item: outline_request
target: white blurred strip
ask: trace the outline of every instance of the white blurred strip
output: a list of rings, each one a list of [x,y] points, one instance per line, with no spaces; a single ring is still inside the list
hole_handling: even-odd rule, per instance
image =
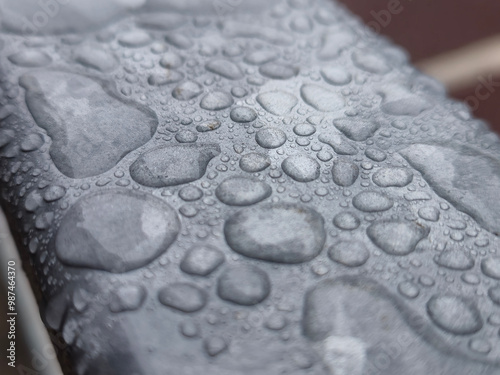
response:
[[[478,77],[482,77],[486,78],[490,75],[500,75],[500,35],[498,35],[466,46],[459,49],[417,62],[415,65],[425,73],[441,81],[450,90],[458,90],[466,88],[472,85],[476,85],[478,81]]]

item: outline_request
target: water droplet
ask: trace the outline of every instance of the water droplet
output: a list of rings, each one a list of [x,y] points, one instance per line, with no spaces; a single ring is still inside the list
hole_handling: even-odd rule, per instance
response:
[[[143,303],[146,297],[146,291],[143,286],[130,285],[126,285],[128,286],[123,286],[115,290],[112,295],[110,304],[109,305],[109,309],[113,312],[118,313],[116,312],[130,311],[137,310]]]
[[[444,296],[435,296],[430,299],[427,304],[427,311],[432,321],[440,328],[450,333],[458,335],[465,335],[472,334],[479,331],[483,327],[483,322],[479,311],[473,302],[469,301],[457,296],[446,295]]]
[[[281,166],[284,172],[289,176],[295,180],[299,182],[310,182],[316,180],[320,175],[320,166],[318,162],[312,158],[308,156],[304,155],[294,155],[288,157],[283,161]]]
[[[317,256],[323,247],[325,240],[324,219],[315,211],[306,207],[289,204],[273,204],[240,211],[229,218],[225,224],[224,231],[227,243],[236,252],[252,258],[281,263],[299,263],[307,261]]]
[[[342,96],[336,93],[317,85],[309,84],[301,86],[301,97],[307,104],[320,111],[327,112],[339,111],[343,108],[345,104],[344,100]]]
[[[342,135],[336,134],[328,133],[330,134],[322,134],[318,137],[319,141],[328,145],[333,148],[336,153],[340,155],[354,155],[358,153],[357,149],[348,142]]]
[[[422,219],[433,222],[437,222],[439,219],[440,215],[440,211],[436,208],[431,206],[426,206],[428,207],[423,207],[419,209],[418,214]]]
[[[352,58],[354,65],[361,69],[371,73],[378,74],[382,75],[388,73],[391,69],[386,60],[383,56],[377,53],[373,52],[357,50],[352,54]]]
[[[185,21],[182,16],[177,14],[167,13],[148,13],[141,15],[137,16],[135,21],[137,26],[143,28],[161,31],[168,31],[176,29],[183,25]]]
[[[373,121],[362,120],[358,119],[347,119],[340,119],[334,120],[333,124],[343,133],[350,139],[354,141],[362,142],[373,136],[380,126],[379,124]]]
[[[162,187],[178,185],[194,181],[202,177],[205,173],[207,166],[211,159],[220,154],[220,149],[218,145],[212,144],[198,144],[196,145],[181,145],[167,146],[154,149],[140,156],[130,167],[130,176],[137,182],[145,186],[156,187]]]
[[[405,281],[398,284],[398,292],[402,295],[408,298],[412,299],[416,298],[419,295],[420,291],[417,285],[410,281]]]
[[[335,226],[341,229],[348,230],[354,230],[358,228],[360,224],[360,221],[358,217],[352,213],[348,212],[343,212],[338,214],[334,217],[333,222]]]
[[[207,121],[196,126],[196,130],[199,132],[207,132],[212,131],[217,129],[221,126],[221,122],[217,120],[209,120],[211,121]]]
[[[315,133],[316,132],[316,128],[310,124],[304,123],[305,124],[300,124],[296,125],[293,129],[295,133],[296,134],[300,136],[309,136]]]
[[[493,287],[488,290],[488,295],[493,303],[500,305],[500,286],[495,286],[497,287]]]
[[[370,225],[367,229],[367,234],[374,244],[376,245],[388,254],[399,256],[407,255],[414,251],[417,244],[423,239],[427,237],[429,233],[429,229],[412,222],[394,221],[380,221]]]
[[[474,266],[475,262],[473,258],[461,249],[451,249],[453,250],[448,250],[441,253],[434,258],[434,261],[440,266],[454,270],[460,270],[462,271],[471,269]]]
[[[248,107],[238,106],[231,110],[230,115],[231,119],[236,122],[240,123],[244,123],[254,121],[257,117],[257,113],[252,109]]]
[[[268,128],[266,129],[262,129],[257,132],[255,137],[257,142],[261,147],[270,149],[277,148],[283,145],[286,141],[286,134],[282,130],[274,128]]]
[[[183,101],[191,100],[200,95],[203,91],[203,87],[198,83],[194,81],[185,81],[178,86],[172,91],[172,95],[175,99]]]
[[[251,52],[245,56],[244,61],[249,64],[254,65],[261,65],[267,63],[268,63],[277,59],[279,55],[276,51],[265,49],[261,50],[259,50]]]
[[[204,340],[204,348],[207,353],[209,356],[214,357],[222,353],[223,352],[227,349],[227,345],[226,341],[222,338],[218,336],[214,336]]]
[[[419,171],[436,193],[448,201],[459,210],[471,216],[484,228],[494,233],[500,233],[500,200],[495,198],[500,190],[500,164],[493,158],[475,149],[465,146],[460,146],[457,150],[436,145],[414,144],[399,152],[412,166]],[[487,185],[482,181],[488,181]],[[456,176],[461,176],[458,180]]]
[[[321,60],[332,60],[338,58],[343,50],[344,50],[355,45],[357,38],[352,32],[342,30],[337,32],[329,32],[324,34],[322,38],[322,46],[318,52],[317,57]]]
[[[116,57],[110,52],[106,51],[98,46],[92,45],[87,45],[78,48],[75,53],[75,61],[89,68],[97,70],[103,72],[110,72],[114,70],[118,65],[118,61]]]
[[[52,140],[50,154],[57,168],[68,177],[81,178],[98,175],[112,168],[129,152],[141,146],[150,140],[156,129],[158,122],[156,115],[150,109],[138,104],[125,103],[107,92],[101,84],[87,77],[70,73],[54,72],[33,72],[22,77],[19,84],[26,89],[26,102],[34,119],[41,128],[45,129]],[[118,121],[120,126],[115,126]]]
[[[481,265],[481,269],[484,274],[489,277],[495,279],[500,280],[500,257],[489,257],[491,258],[484,259],[482,260]]]
[[[202,276],[207,276],[220,266],[225,260],[224,254],[219,250],[208,245],[201,244],[191,248],[183,259],[180,265],[181,270],[188,274]]]
[[[202,190],[197,187],[193,186],[187,186],[182,188],[179,192],[179,197],[185,201],[195,201],[199,199],[203,196],[203,194]]]
[[[208,297],[205,291],[194,285],[189,283],[175,283],[161,289],[158,294],[159,301],[164,305],[186,313],[191,313],[199,311],[206,305]]]
[[[211,72],[232,80],[235,80],[243,78],[243,73],[239,67],[234,63],[228,60],[218,59],[220,60],[212,60],[206,64],[206,69]]]
[[[169,69],[175,69],[180,67],[184,63],[184,59],[179,55],[173,52],[166,52],[168,53],[164,53],[159,63],[162,67]]]
[[[361,211],[368,212],[377,212],[389,210],[393,206],[393,202],[387,195],[374,191],[365,191],[358,194],[354,197],[352,202],[354,207]]]
[[[180,143],[194,143],[198,139],[198,135],[195,133],[189,130],[181,130],[176,134],[175,139]]]
[[[332,85],[345,85],[351,82],[352,78],[351,74],[342,68],[331,66],[321,69],[321,74],[326,82]]]
[[[263,301],[269,295],[271,288],[269,277],[263,270],[254,266],[238,266],[226,270],[219,278],[217,284],[217,292],[220,298],[227,301],[240,305],[249,306],[257,304]]]
[[[169,69],[165,69],[162,73],[158,73],[152,74],[148,77],[148,84],[152,86],[162,86],[178,82],[184,78],[184,76],[182,73]]]
[[[272,114],[279,116],[283,116],[291,112],[291,110],[298,104],[298,99],[293,95],[289,93],[282,91],[272,91],[259,94],[256,98],[257,102],[267,111]]]
[[[368,251],[362,242],[356,241],[340,241],[333,245],[329,248],[328,253],[329,258],[336,262],[344,265],[350,267],[357,267],[361,266],[366,263],[370,255]]]
[[[224,180],[217,188],[215,192],[218,199],[225,204],[233,206],[248,206],[259,202],[267,198],[271,195],[272,191],[271,187],[266,183],[256,180],[244,177],[231,177],[231,178]]]
[[[200,107],[206,110],[214,111],[217,110],[221,110],[230,107],[234,102],[233,98],[229,93],[222,91],[214,91],[209,93],[203,97],[200,103]]]
[[[258,153],[250,153],[243,156],[240,160],[239,165],[242,170],[246,172],[253,173],[259,172],[269,167],[271,163],[270,159],[266,155]]]
[[[134,31],[129,31],[122,34],[118,36],[118,41],[122,46],[132,48],[137,48],[145,46],[151,43],[152,39],[150,35],[146,32],[141,30],[132,30]]]
[[[18,66],[25,67],[41,67],[49,65],[52,61],[51,57],[43,52],[34,50],[24,50],[8,56],[9,61],[14,64]]]
[[[44,200],[48,202],[52,202],[60,199],[66,194],[66,190],[64,187],[56,185],[51,185],[44,191],[44,195],[43,196]]]
[[[170,44],[180,49],[188,49],[192,47],[193,45],[193,41],[188,36],[178,33],[172,33],[165,36],[165,41]]]
[[[57,232],[55,243],[56,253],[59,259],[65,264],[76,267],[86,267],[113,272],[124,272],[144,266],[167,250],[175,240],[181,225],[174,210],[161,200],[150,195],[129,191],[109,190],[102,193],[88,196],[78,201],[65,215]]]
[[[348,160],[342,159],[337,159],[333,164],[332,171],[333,181],[338,185],[344,187],[352,186],[357,179],[359,175],[359,167],[354,163]]]
[[[259,71],[262,75],[269,78],[276,79],[284,80],[289,79],[295,76],[300,72],[298,67],[286,64],[278,63],[271,62],[264,65],[260,66]]]
[[[386,153],[382,151],[372,147],[371,148],[367,148],[365,152],[365,155],[372,160],[377,162],[381,162],[385,160],[387,157]]]
[[[381,187],[402,187],[406,186],[412,182],[413,178],[413,173],[409,169],[405,168],[381,168],[373,175],[372,179],[375,184]]]

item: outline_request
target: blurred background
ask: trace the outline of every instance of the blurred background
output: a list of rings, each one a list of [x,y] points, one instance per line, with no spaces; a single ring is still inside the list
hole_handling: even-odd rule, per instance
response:
[[[380,34],[388,37],[408,51],[414,64],[423,71],[444,83],[452,97],[466,102],[477,117],[487,120],[495,131],[500,132],[500,23],[498,19],[500,12],[500,1],[495,0],[338,0],[354,13],[361,17],[370,28]],[[60,373],[50,349],[50,340],[40,321],[36,304],[18,260],[17,274],[18,286],[17,290],[19,318],[17,334],[17,363],[21,365],[16,369],[7,368],[4,349],[0,361],[1,374],[55,375]],[[0,214],[0,256],[2,265],[7,264],[7,260],[18,258],[4,219]],[[1,269],[2,280],[0,287],[0,300],[6,301],[5,279],[7,270]],[[0,335],[4,344],[8,327],[3,317],[0,321]],[[6,317],[6,306],[2,301],[0,314]]]
[[[450,96],[466,102],[477,117],[487,120],[495,131],[500,132],[500,23],[498,19],[500,12],[500,1],[495,0],[338,0],[354,13],[361,17],[370,28],[380,34],[388,37],[408,51],[414,64],[426,73],[436,78],[445,84],[448,89]]]

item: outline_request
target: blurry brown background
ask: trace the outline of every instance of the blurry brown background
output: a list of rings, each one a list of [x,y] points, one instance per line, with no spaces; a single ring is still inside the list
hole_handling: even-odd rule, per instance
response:
[[[500,132],[500,1],[496,0],[339,0],[382,35],[386,35],[409,52],[413,61],[420,69],[444,82],[448,88],[450,95],[458,100],[467,100],[477,117],[486,119],[496,131]],[[483,83],[490,82],[490,86]]]

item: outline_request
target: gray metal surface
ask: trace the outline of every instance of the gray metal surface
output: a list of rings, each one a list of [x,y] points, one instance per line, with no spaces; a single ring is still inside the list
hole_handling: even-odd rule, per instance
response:
[[[465,106],[447,99],[441,85],[409,66],[405,52],[368,31],[341,7],[328,1],[291,0],[280,2],[119,1],[78,3],[53,0],[45,12],[48,21],[43,27],[30,1],[3,2],[3,10],[11,13],[2,33],[0,158],[2,203],[23,252],[29,256],[44,299],[42,315],[49,328],[61,331],[69,347],[76,374],[333,374],[337,375],[402,374],[494,375],[500,373],[500,239],[500,141],[485,124],[472,118]],[[23,16],[29,21],[35,27],[23,27]]]

